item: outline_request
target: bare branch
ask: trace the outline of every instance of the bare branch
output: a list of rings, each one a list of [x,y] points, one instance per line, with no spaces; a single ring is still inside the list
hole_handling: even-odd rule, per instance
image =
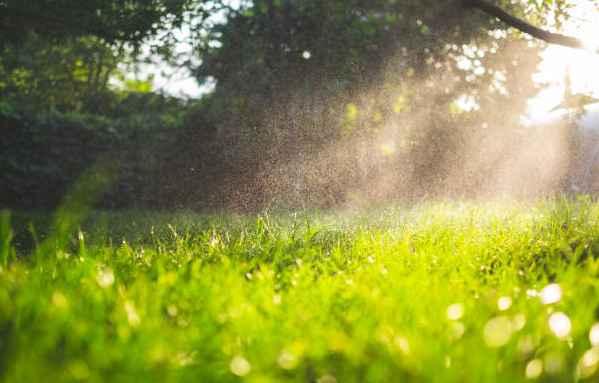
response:
[[[495,17],[507,24],[515,28],[532,36],[552,44],[560,45],[577,49],[590,50],[588,46],[585,45],[583,41],[577,38],[560,34],[548,32],[533,25],[510,14],[498,6],[495,5],[484,0],[462,0],[462,3],[466,6],[477,8]],[[595,50],[594,53],[599,54],[599,50]]]

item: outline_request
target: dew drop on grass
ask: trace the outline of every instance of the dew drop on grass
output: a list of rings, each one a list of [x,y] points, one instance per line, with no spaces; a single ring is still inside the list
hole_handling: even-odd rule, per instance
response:
[[[543,304],[550,304],[559,302],[562,299],[563,293],[560,285],[556,283],[550,284],[544,287],[540,292],[540,299]]]
[[[599,322],[596,322],[591,328],[589,334],[589,338],[592,345],[595,346],[599,345]]]
[[[463,323],[461,322],[453,322],[450,328],[450,332],[452,337],[455,339],[461,338],[465,331],[465,327]]]
[[[562,312],[556,312],[551,315],[549,319],[549,327],[554,334],[560,339],[562,339],[568,336],[571,330],[571,322],[567,315]]]
[[[59,291],[55,291],[52,295],[52,302],[54,306],[58,308],[63,309],[68,307],[68,301],[66,297]]]
[[[464,305],[460,303],[455,303],[447,307],[446,311],[446,315],[449,320],[456,320],[460,319],[464,315],[465,309],[464,310]]]
[[[530,361],[529,361],[526,367],[525,374],[526,378],[530,379],[534,379],[540,376],[542,372],[543,368],[543,363],[541,359],[534,359]]]
[[[103,288],[108,288],[114,283],[115,279],[114,274],[111,269],[107,266],[103,264],[98,264],[96,267],[96,280],[99,286]]]
[[[139,325],[141,321],[136,309],[135,304],[132,300],[126,300],[124,304],[124,308],[127,314],[127,319],[129,323],[132,327],[135,327]]]
[[[410,352],[410,346],[409,342],[405,337],[401,336],[397,336],[394,340],[394,342],[404,354],[409,354]]]
[[[483,331],[484,339],[485,343],[490,347],[500,347],[506,344],[510,340],[512,331],[511,322],[510,318],[503,316],[499,316],[491,319],[486,323]]]
[[[229,367],[230,367],[230,371],[235,375],[239,376],[243,376],[247,375],[250,371],[251,370],[251,366],[249,362],[245,359],[244,358],[239,356],[235,356],[231,361]]]
[[[522,314],[517,314],[512,317],[511,323],[512,331],[517,332],[515,331],[520,331],[524,326],[526,323],[526,317]]]
[[[455,303],[453,304],[448,306],[446,310],[445,309],[445,314],[449,320],[457,320],[464,316],[464,305],[460,303]]]
[[[578,378],[587,378],[591,376],[597,369],[599,362],[599,350],[597,347],[593,347],[585,352],[581,359],[579,361],[577,367],[576,374]]]
[[[499,311],[504,311],[508,309],[512,306],[512,298],[508,296],[504,296],[499,298],[497,303]]]

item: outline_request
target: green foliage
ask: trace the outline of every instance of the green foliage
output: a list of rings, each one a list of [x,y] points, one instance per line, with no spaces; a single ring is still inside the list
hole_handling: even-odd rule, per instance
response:
[[[12,239],[13,234],[10,225],[10,217],[11,213],[7,210],[2,210],[0,213],[0,266],[7,267],[9,258],[11,251],[10,243]]]
[[[366,212],[202,216],[140,212],[94,213],[68,243],[43,258],[32,258],[18,249],[18,258],[0,269],[0,380],[10,382],[88,380],[102,382],[125,381],[149,382],[228,381],[346,381],[501,382],[597,380],[596,362],[598,289],[599,205],[585,198],[577,201],[547,200],[535,206],[513,203],[431,204],[412,209],[395,208]],[[14,213],[15,238],[28,231],[25,219]]]
[[[0,39],[0,47],[5,44],[19,41],[26,36],[22,31],[31,31],[56,41],[72,38],[88,36],[95,36],[101,38],[110,43],[119,42],[139,43],[149,36],[167,27],[180,26],[183,19],[183,13],[190,8],[192,1],[188,0],[141,0],[133,1],[111,0],[88,0],[84,2],[73,2],[61,0],[5,0],[0,5],[0,14],[3,20],[3,33]]]
[[[178,137],[177,133],[184,117],[181,112],[175,114],[169,103],[154,96],[130,95],[118,107],[132,111],[138,106],[145,112],[146,108],[135,104],[156,105],[156,113],[135,113],[123,118],[111,118],[82,114],[54,114],[33,119],[12,115],[0,114],[0,133],[3,137],[0,148],[3,154],[0,160],[0,170],[3,175],[0,186],[3,192],[0,197],[0,207],[11,207],[51,209],[62,200],[66,192],[79,175],[103,156],[109,156],[116,160],[122,159],[122,184],[108,200],[111,207],[122,205],[126,199],[130,205],[140,196],[131,194],[131,190],[141,190],[140,179],[154,179],[164,167],[165,155],[173,152],[163,150],[172,146]],[[158,187],[159,179],[152,183]]]
[[[464,163],[458,151],[482,136],[504,131],[515,136],[517,122],[526,100],[536,91],[529,76],[537,64],[539,47],[520,40],[502,24],[482,13],[462,6],[460,0],[402,1],[347,1],[259,0],[234,4],[196,0],[91,1],[74,5],[61,0],[43,1],[8,0],[0,2],[3,33],[0,39],[0,110],[3,156],[0,163],[4,176],[1,206],[41,207],[45,198],[54,207],[73,180],[102,153],[126,153],[128,171],[109,199],[166,207],[258,209],[274,202],[297,207],[308,201],[314,206],[331,207],[346,202],[357,189],[389,175],[384,200],[443,194],[447,187],[437,181]],[[111,77],[124,77],[120,67],[138,64],[140,43],[154,37],[149,51],[175,61],[179,27],[189,28],[200,65],[187,61],[199,82],[209,79],[217,85],[213,94],[189,103],[152,92],[150,81],[129,81],[121,91],[109,87]],[[557,13],[556,26],[567,16],[565,2],[527,1],[525,5],[504,0],[495,2],[518,16],[538,17],[542,26],[549,11]],[[471,98],[477,107],[469,111],[458,109],[456,99]],[[219,13],[227,18],[224,24],[207,17]],[[425,181],[415,188],[407,177]],[[364,155],[368,144],[372,153]]]
[[[30,32],[20,45],[6,45],[0,56],[0,101],[11,104],[23,114],[32,115],[49,113],[56,110],[64,113],[71,112],[102,112],[106,105],[115,98],[108,88],[109,78],[116,70],[119,59],[116,51],[97,38],[89,37],[68,40],[58,45],[44,37]]]

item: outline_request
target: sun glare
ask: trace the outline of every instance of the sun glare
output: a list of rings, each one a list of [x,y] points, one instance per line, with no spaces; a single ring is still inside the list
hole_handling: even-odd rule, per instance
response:
[[[533,80],[540,84],[548,84],[547,88],[542,91],[536,96],[528,101],[528,110],[530,117],[534,120],[541,120],[547,116],[550,110],[562,101],[566,85],[565,81],[567,72],[570,72],[571,92],[587,94],[599,99],[599,54],[593,53],[599,46],[599,13],[588,0],[569,0],[574,6],[570,11],[573,17],[565,24],[562,32],[567,35],[575,36],[583,40],[588,47],[588,51],[573,49],[554,45],[550,46],[541,53],[542,61],[538,67],[538,72],[533,75]]]
[[[585,23],[579,30],[580,35],[580,39],[584,42],[585,46],[591,51],[596,52],[599,47],[599,16],[591,23]]]

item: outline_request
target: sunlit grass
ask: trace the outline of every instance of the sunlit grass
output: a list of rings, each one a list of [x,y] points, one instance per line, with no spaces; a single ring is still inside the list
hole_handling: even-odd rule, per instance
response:
[[[50,247],[51,230],[45,230],[43,216],[12,213],[12,248],[0,251],[5,261],[0,272],[0,378],[7,382],[60,381],[116,382],[121,381],[216,381],[397,382],[402,381],[471,382],[596,379],[599,362],[599,278],[599,227],[599,205],[587,199],[572,201],[556,199],[533,205],[520,203],[436,203],[406,210],[398,207],[366,212],[310,213],[274,213],[249,216],[146,213],[91,213],[69,240]],[[3,215],[0,243],[6,243],[11,235],[7,215]],[[36,228],[36,241],[30,241],[28,221]],[[43,251],[34,251],[35,242],[42,243]]]

